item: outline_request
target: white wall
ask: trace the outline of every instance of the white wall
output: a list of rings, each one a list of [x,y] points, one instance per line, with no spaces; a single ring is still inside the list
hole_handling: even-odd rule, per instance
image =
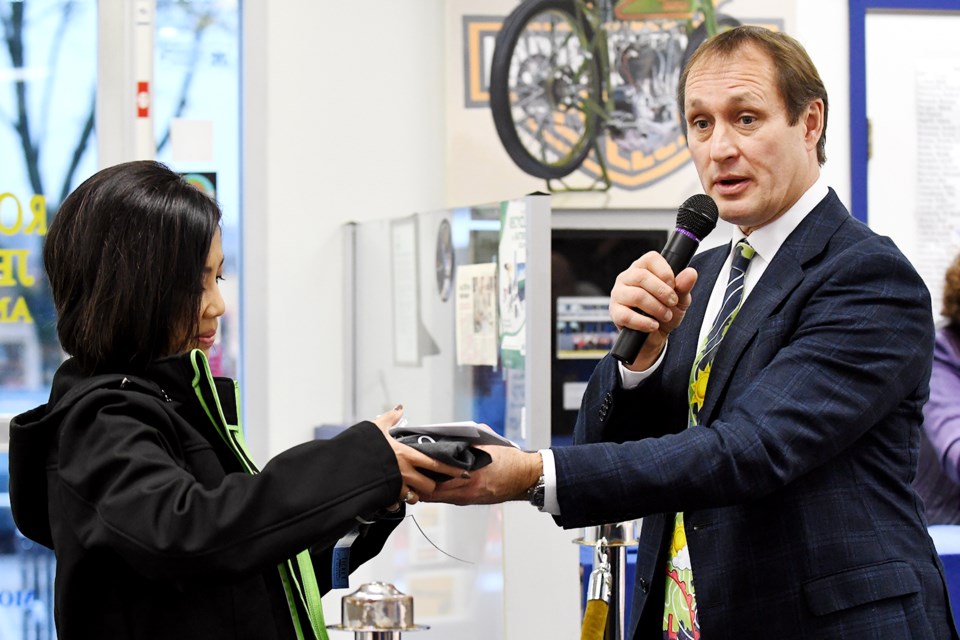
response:
[[[462,95],[462,86],[446,87],[447,66],[462,68],[462,39],[451,14],[460,10],[439,0],[370,0],[361,12],[355,3],[287,1],[244,3],[244,300],[244,380],[247,428],[254,453],[260,460],[311,437],[314,424],[341,422],[345,412],[342,224],[348,221],[381,218],[471,203],[452,201],[450,182],[464,178],[447,176],[446,154],[456,154],[456,146],[446,142],[462,132],[444,130],[448,94]],[[834,0],[783,0],[763,5],[767,14],[794,13],[785,27],[805,45],[825,80],[831,101],[825,173],[843,201],[849,202],[849,108],[847,3]],[[477,193],[477,203],[519,195],[491,185],[487,194]],[[383,326],[389,326],[386,300]]]
[[[850,207],[850,107],[849,84],[849,34],[848,3],[835,0],[804,0],[797,3],[795,29],[790,33],[804,45],[817,68],[826,87],[829,99],[829,110],[826,151],[828,159],[821,172],[846,206]]]
[[[244,270],[243,301],[245,418],[253,452],[259,460],[312,437],[313,425],[340,422],[344,415],[343,286],[342,224],[349,222],[442,208],[444,187],[443,44],[443,0],[371,0],[365,4],[284,0],[284,2],[244,2]]]

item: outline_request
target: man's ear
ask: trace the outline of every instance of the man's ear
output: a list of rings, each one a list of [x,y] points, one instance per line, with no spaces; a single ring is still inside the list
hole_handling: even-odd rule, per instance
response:
[[[805,139],[808,150],[815,150],[822,135],[824,126],[824,104],[822,98],[817,98],[809,103],[801,119],[805,129]]]

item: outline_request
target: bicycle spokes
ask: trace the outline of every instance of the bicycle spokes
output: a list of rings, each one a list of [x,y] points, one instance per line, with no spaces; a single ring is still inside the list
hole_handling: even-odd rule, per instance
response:
[[[538,4],[543,7],[501,32],[495,51],[495,57],[509,53],[507,76],[498,88],[491,78],[491,104],[498,130],[509,154],[523,170],[543,178],[557,178],[568,174],[580,164],[590,148],[596,129],[597,114],[601,111],[599,104],[600,84],[598,65],[583,24],[575,19],[573,3],[557,1]]]

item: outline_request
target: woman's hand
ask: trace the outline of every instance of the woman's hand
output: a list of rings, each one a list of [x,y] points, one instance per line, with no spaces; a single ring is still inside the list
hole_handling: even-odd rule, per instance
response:
[[[399,500],[411,505],[417,503],[420,499],[420,494],[429,495],[437,488],[437,482],[422,473],[419,469],[427,470],[447,475],[454,478],[469,477],[469,473],[460,469],[440,462],[428,456],[413,448],[399,442],[388,433],[390,428],[396,425],[403,415],[403,406],[398,404],[395,408],[377,417],[373,422],[379,427],[393,450],[400,468],[403,483],[401,489]],[[392,506],[387,510],[395,510]]]

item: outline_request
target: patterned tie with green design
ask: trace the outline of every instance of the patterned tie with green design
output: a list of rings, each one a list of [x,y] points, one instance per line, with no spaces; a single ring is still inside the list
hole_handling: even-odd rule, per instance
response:
[[[723,338],[738,312],[743,299],[745,272],[756,252],[745,239],[737,244],[722,304],[713,324],[706,336],[691,371],[688,394],[689,406],[688,427],[699,425],[699,412],[703,407],[706,388],[713,360]],[[683,522],[683,512],[677,512],[670,551],[668,559],[663,627],[663,640],[694,640],[700,637],[690,559]]]

